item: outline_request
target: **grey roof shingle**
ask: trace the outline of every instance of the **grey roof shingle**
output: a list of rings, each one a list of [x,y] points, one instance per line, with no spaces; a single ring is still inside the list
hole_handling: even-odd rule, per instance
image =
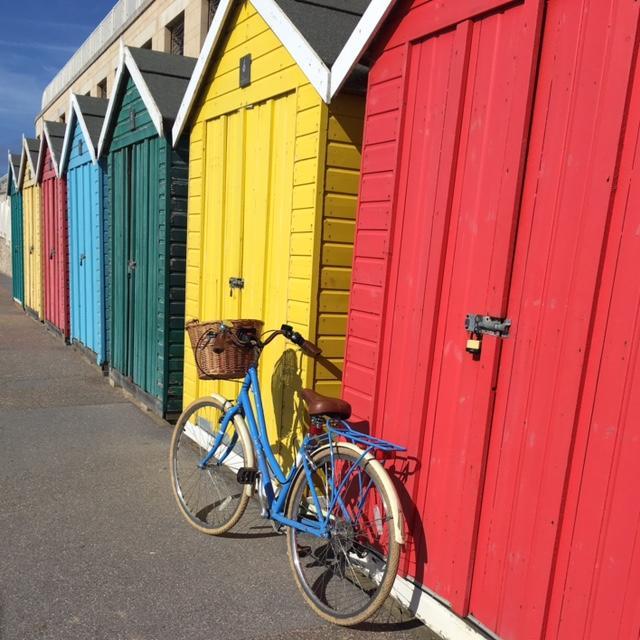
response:
[[[48,135],[47,138],[50,144],[50,151],[56,165],[58,165],[62,151],[66,129],[66,125],[62,123],[50,121],[44,121],[44,127]]]
[[[93,145],[94,149],[97,147],[108,105],[108,99],[80,95],[76,95],[75,97],[83,119],[88,131],[90,138],[89,142]]]
[[[34,170],[37,166],[39,153],[40,143],[38,139],[26,138],[25,139],[30,161]]]
[[[331,67],[336,60],[369,5],[372,0],[275,0],[275,1],[327,66]]]
[[[127,47],[144,80],[166,124],[170,127],[177,115],[182,100],[197,61],[195,58],[180,56],[144,49]]]

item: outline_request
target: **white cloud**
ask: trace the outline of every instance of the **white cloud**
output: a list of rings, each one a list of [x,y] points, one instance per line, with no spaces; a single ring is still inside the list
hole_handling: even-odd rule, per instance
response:
[[[58,51],[68,53],[72,53],[76,51],[77,47],[37,42],[30,42],[26,41],[22,42],[18,41],[11,41],[0,39],[0,45],[10,47],[23,48],[35,50]]]
[[[35,118],[36,113],[40,110],[41,99],[43,88],[40,80],[28,74],[5,69],[0,66],[0,113],[5,114],[14,114],[23,118],[26,112]]]

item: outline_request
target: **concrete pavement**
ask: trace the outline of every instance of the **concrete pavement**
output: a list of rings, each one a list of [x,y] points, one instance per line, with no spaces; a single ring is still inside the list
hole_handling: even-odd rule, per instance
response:
[[[286,638],[319,639],[431,639],[430,631],[392,605],[375,620],[353,631],[328,625],[314,615],[299,595],[288,565],[284,538],[273,534],[252,505],[236,532],[224,538],[208,538],[189,527],[178,513],[169,484],[167,464],[170,427],[130,403],[120,390],[112,389],[99,370],[25,314],[10,299],[10,281],[0,277],[0,640],[50,639],[169,640]]]

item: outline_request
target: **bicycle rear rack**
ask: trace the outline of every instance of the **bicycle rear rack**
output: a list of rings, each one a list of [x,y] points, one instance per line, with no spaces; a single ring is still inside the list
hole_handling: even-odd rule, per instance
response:
[[[406,451],[406,447],[401,446],[377,437],[358,431],[345,421],[327,418],[325,422],[325,433],[314,436],[308,439],[318,446],[343,439],[349,442],[360,445],[368,452],[373,450],[385,452],[397,452]]]

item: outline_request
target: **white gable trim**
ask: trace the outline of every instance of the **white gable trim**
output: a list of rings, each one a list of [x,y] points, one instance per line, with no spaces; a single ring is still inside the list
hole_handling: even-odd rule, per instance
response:
[[[363,54],[397,0],[371,0],[370,4],[333,65],[331,69],[329,100],[340,90],[352,70]]]
[[[329,103],[330,71],[315,51],[274,0],[250,0],[256,10],[285,47],[324,101]],[[186,126],[188,118],[197,98],[208,67],[212,61],[213,55],[222,34],[226,22],[230,15],[234,0],[223,0],[216,12],[179,110],[172,132],[174,146],[177,144]]]
[[[75,122],[77,122],[81,128],[83,136],[93,164],[97,163],[97,151],[94,147],[78,102],[76,94],[71,94],[69,104],[67,121],[67,125],[60,161],[60,175],[66,172],[68,162],[71,153],[72,137]]]
[[[18,189],[21,191],[24,177],[26,161],[28,161],[35,176],[37,167],[33,164],[30,152],[27,145],[26,138],[23,133],[22,140],[22,150],[20,166],[19,179]]]
[[[40,138],[38,157],[35,174],[36,178],[36,183],[40,184],[41,180],[41,176],[43,160],[45,139],[46,133],[46,126],[43,122],[43,133]],[[49,143],[47,137],[47,145]]]
[[[329,103],[329,91],[330,71],[318,55],[279,6],[272,0],[251,0],[254,7],[259,13],[288,51],[324,101]]]
[[[99,139],[97,157],[100,158],[104,153],[107,136],[112,126],[115,113],[115,105],[123,88],[122,84],[127,70],[137,88],[159,136],[163,136],[163,119],[159,109],[140,72],[129,50],[121,41],[120,59],[116,75],[113,92],[109,102],[105,118]]]
[[[176,145],[185,127],[187,119],[198,95],[207,70],[229,13],[233,4],[233,0],[222,0],[215,13],[192,75],[189,82],[172,129],[173,146]]]
[[[11,152],[8,150],[8,174],[10,177],[16,190],[18,189],[18,177],[15,173],[15,169],[12,161],[13,157]]]
[[[57,178],[59,178],[61,174],[59,168],[59,164],[52,151],[51,141],[46,122],[43,122],[43,134],[40,139],[40,144],[39,151],[36,174],[36,180],[39,184],[42,178],[44,155],[44,151],[45,137],[52,159],[55,173]],[[66,129],[65,131],[65,140],[66,138]]]

